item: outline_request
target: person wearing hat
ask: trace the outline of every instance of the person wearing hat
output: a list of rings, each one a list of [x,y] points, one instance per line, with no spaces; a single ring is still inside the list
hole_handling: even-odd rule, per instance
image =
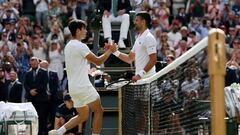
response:
[[[55,122],[54,129],[58,129],[72,118],[78,114],[77,109],[76,111],[76,107],[75,109],[73,105],[74,104],[70,95],[68,94],[66,94],[63,98],[64,103],[63,103],[60,105],[58,107],[56,111],[55,118]],[[71,129],[66,132],[67,135],[72,134],[82,135],[82,124],[80,123],[79,125],[74,127],[74,128]]]
[[[188,49],[192,47],[193,47],[192,39],[189,37],[189,32],[187,27],[186,26],[182,26],[180,30],[180,35],[181,33],[182,39],[180,40],[185,40],[187,43],[187,47]]]

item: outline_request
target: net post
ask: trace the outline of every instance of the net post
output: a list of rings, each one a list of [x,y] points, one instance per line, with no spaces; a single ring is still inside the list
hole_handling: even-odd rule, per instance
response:
[[[122,88],[119,88],[118,91],[118,135],[122,135]]]
[[[224,88],[225,82],[224,78],[225,74],[226,54],[225,39],[225,35],[223,31],[219,29],[213,29],[209,31],[208,37],[208,73],[210,78],[210,82],[211,112],[211,134],[214,135],[226,135],[225,112],[224,95]]]

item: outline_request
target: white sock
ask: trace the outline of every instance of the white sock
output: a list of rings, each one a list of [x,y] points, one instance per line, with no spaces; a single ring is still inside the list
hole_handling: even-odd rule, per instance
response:
[[[63,135],[66,131],[66,128],[63,126],[57,130],[57,134],[59,135]]]
[[[99,134],[91,134],[94,135],[101,135]]]

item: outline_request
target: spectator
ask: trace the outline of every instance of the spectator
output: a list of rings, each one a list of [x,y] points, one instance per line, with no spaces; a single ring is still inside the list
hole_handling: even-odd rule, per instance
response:
[[[4,71],[2,67],[0,67],[0,101],[4,101],[4,103],[7,99],[7,97],[8,87],[9,81],[6,80],[5,77]]]
[[[16,23],[19,18],[19,12],[14,8],[10,2],[7,2],[3,4],[4,9],[2,14],[1,14],[0,18],[3,22],[5,24],[7,22],[12,22]]]
[[[14,71],[10,71],[10,82],[8,86],[8,90],[7,99],[8,102],[21,103],[22,101],[22,97],[23,87],[21,82],[19,82],[17,75],[18,74]]]
[[[169,27],[169,19],[170,13],[169,9],[166,4],[166,0],[161,0],[159,3],[160,7],[156,8],[155,13],[156,14],[158,18],[161,23],[160,24],[162,29],[167,30]]]
[[[5,62],[4,59],[7,55],[12,54],[10,52],[7,44],[4,44],[0,49],[0,57],[2,61],[0,61],[2,62],[0,63]]]
[[[195,31],[192,31],[189,33],[189,37],[191,38],[191,43],[193,46],[199,42],[199,40],[197,36]]]
[[[176,52],[176,57],[179,57],[186,52],[188,48],[187,47],[187,42],[184,40],[180,40],[178,44],[178,47],[175,52]]]
[[[111,22],[121,22],[120,30],[120,34],[118,44],[119,48],[126,48],[126,46],[124,42],[125,39],[127,39],[127,36],[130,23],[130,19],[129,14],[128,14],[131,9],[130,1],[128,0],[120,0],[116,1],[119,3],[113,3],[113,0],[101,0],[103,1],[99,1],[99,8],[103,14],[102,21],[102,25],[104,34],[104,38],[108,40],[108,43],[112,44]],[[116,6],[118,7],[113,7]]]
[[[42,41],[41,42],[41,38],[37,35],[35,35],[31,38],[33,38],[32,50],[33,56],[43,60],[46,60],[47,56],[46,58],[47,53],[45,52],[47,52],[47,48],[46,44]]]
[[[56,113],[55,120],[55,124],[54,129],[58,129],[67,122],[73,117],[77,115],[78,114],[76,108],[73,107],[73,103],[74,104],[72,100],[70,95],[68,94],[66,94],[63,99],[64,100],[64,104],[63,102],[62,104],[58,106]],[[66,132],[67,135],[71,135],[75,134],[78,135],[82,135],[82,124],[79,124],[79,125]]]
[[[90,2],[92,0],[77,0],[77,6],[75,10],[77,11],[75,11],[76,13],[77,19],[80,19],[86,21],[87,19],[86,12],[89,8]]]
[[[47,87],[48,85],[47,89],[48,87],[47,93],[49,97],[49,116],[50,126],[48,128],[52,129],[54,125],[54,119],[57,107],[62,103],[62,100],[58,100],[60,99],[56,96],[58,96],[59,84],[58,86],[59,82],[59,81],[58,77],[57,72],[53,71],[50,71],[48,68],[49,65],[47,61],[46,60],[42,60],[40,63],[40,67],[46,70],[48,75],[48,82]]]
[[[172,27],[170,32],[168,32],[167,37],[168,35],[168,40],[172,42],[171,44],[173,44],[175,46],[176,43],[182,39],[182,37],[179,31],[180,25],[180,24],[176,19],[174,22],[173,20],[172,26],[170,27]]]
[[[188,49],[192,47],[193,46],[192,41],[193,40],[189,37],[188,33],[189,34],[188,28],[186,26],[182,26],[180,30],[180,33],[182,37],[182,40],[185,40],[187,43],[187,47]]]
[[[212,23],[210,22],[212,21],[204,18],[202,21],[202,25],[199,27],[199,31],[201,38],[202,39],[208,36],[208,33],[211,28]]]
[[[61,47],[62,50],[64,46],[63,47],[64,43],[64,38],[63,33],[58,23],[56,21],[51,28],[51,31],[48,35],[46,41],[48,47],[48,49],[53,41],[58,41],[60,43]]]
[[[3,67],[5,74],[4,72],[5,76],[5,79],[10,81],[11,80],[10,76],[10,72],[15,69],[14,68],[14,67],[10,62],[6,61],[7,62],[4,62],[2,67]]]
[[[60,20],[60,15],[64,13],[64,11],[61,4],[59,0],[51,0],[51,3],[49,4],[48,17],[48,28],[50,28],[51,30],[53,22],[58,21],[56,22],[62,23],[61,18]]]
[[[28,49],[24,48],[23,44],[20,41],[18,44],[17,42],[17,47],[15,53],[14,52],[14,57],[16,61],[17,72],[19,79],[20,82],[23,82],[24,77],[29,68],[29,60],[31,55],[32,57],[32,51],[30,45]]]
[[[36,7],[36,20],[38,25],[43,26],[43,27],[46,31],[47,26],[47,22],[46,19],[47,21],[48,9],[48,0],[34,0],[34,3]]]
[[[0,46],[1,49],[2,47],[5,43],[8,47],[10,52],[13,53],[16,47],[11,41],[9,41],[7,37],[8,37],[7,33],[5,32],[4,31],[1,35]]]
[[[212,19],[220,14],[220,6],[218,2],[218,0],[212,0],[212,2],[213,3],[209,4],[208,9],[208,14],[209,14],[211,19]]]
[[[59,80],[62,80],[63,76],[63,57],[61,53],[61,48],[58,42],[57,41],[53,41],[51,44],[49,51],[49,69],[57,72]]]
[[[169,44],[167,42],[163,42],[162,44],[161,42],[161,49],[159,50],[157,50],[157,60],[160,61],[164,61],[165,59],[168,54],[171,54],[171,52]]]
[[[48,110],[46,109],[48,106],[48,97],[47,92],[48,76],[47,71],[46,71],[39,67],[39,62],[38,58],[34,57],[33,56],[30,60],[30,63],[31,69],[26,73],[24,83],[24,87],[26,91],[26,97],[27,101],[32,102],[32,103],[36,110],[38,114],[39,126],[39,131],[38,135],[46,135],[47,133],[47,118]]]
[[[185,8],[181,7],[180,7],[178,11],[178,13],[176,17],[176,19],[180,21],[182,25],[183,26],[187,26],[187,25],[189,21],[188,19],[189,19],[187,14],[185,12]]]
[[[205,12],[204,9],[205,11],[205,2],[204,4],[205,0],[192,0],[191,5],[190,12],[189,13],[194,17],[203,17]]]
[[[166,61],[168,65],[174,61],[175,59],[174,55],[170,54],[169,53],[166,57],[165,61]]]

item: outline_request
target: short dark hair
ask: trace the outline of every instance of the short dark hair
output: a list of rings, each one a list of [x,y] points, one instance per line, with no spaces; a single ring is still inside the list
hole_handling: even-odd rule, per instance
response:
[[[70,94],[66,94],[63,98],[64,101],[68,101],[72,99],[71,98]]]
[[[145,11],[142,11],[136,14],[137,17],[138,15],[141,19],[145,20],[146,24],[148,28],[151,28],[151,19],[152,21],[150,14],[149,13]]]
[[[71,21],[70,21],[68,25],[68,27],[72,35],[72,36],[76,36],[76,30],[79,28],[80,29],[88,27],[86,26],[88,25],[84,22],[86,21],[75,19]]]

